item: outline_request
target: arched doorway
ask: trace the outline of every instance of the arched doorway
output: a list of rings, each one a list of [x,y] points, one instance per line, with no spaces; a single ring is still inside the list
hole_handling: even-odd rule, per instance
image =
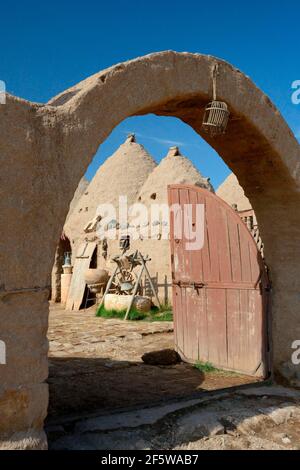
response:
[[[56,249],[55,256],[54,265],[52,270],[51,289],[51,295],[50,297],[52,301],[57,303],[62,302],[61,283],[61,276],[63,272],[63,266],[65,262],[67,257],[71,260],[72,252],[71,244],[69,238],[62,234]]]
[[[151,113],[178,117],[191,126],[210,143],[237,176],[257,216],[265,246],[265,256],[272,273],[273,291],[273,334],[274,366],[280,371],[282,365],[290,360],[292,343],[300,333],[298,317],[300,280],[300,254],[298,249],[300,238],[299,145],[289,128],[269,99],[242,73],[227,63],[209,56],[168,51],[151,55],[112,67],[89,78],[53,99],[46,105],[40,105],[8,96],[6,104],[0,108],[0,143],[3,177],[3,190],[10,196],[1,198],[2,228],[2,247],[1,298],[3,313],[1,317],[1,340],[6,342],[8,362],[3,368],[1,402],[10,400],[16,405],[25,395],[27,405],[22,409],[17,426],[13,414],[6,416],[2,433],[9,442],[16,431],[23,433],[24,444],[33,437],[32,446],[42,447],[46,443],[42,428],[47,408],[47,387],[44,382],[47,376],[47,327],[49,279],[57,241],[76,187],[98,147],[117,124],[128,116]],[[232,113],[227,133],[223,136],[212,139],[203,134],[201,126],[204,107],[212,96],[211,72],[216,63],[219,67],[219,98],[227,103]]]

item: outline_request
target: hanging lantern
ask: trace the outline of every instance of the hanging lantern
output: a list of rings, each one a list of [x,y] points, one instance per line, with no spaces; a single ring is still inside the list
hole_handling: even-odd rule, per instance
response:
[[[230,113],[228,107],[226,103],[221,101],[217,101],[217,90],[216,83],[218,71],[218,67],[216,64],[213,70],[213,100],[206,106],[204,115],[203,120],[202,127],[206,133],[210,134],[212,137],[223,134],[225,134],[228,123]]]

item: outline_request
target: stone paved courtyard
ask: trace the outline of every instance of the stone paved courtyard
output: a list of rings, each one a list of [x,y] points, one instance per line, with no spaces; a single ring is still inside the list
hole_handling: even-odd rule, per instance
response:
[[[50,398],[48,422],[53,422],[67,416],[84,414],[97,411],[132,407],[157,403],[162,400],[173,399],[178,397],[191,396],[196,392],[236,386],[256,381],[252,378],[226,372],[203,373],[191,365],[182,363],[171,366],[152,366],[144,364],[141,357],[145,352],[173,348],[173,322],[155,322],[133,321],[125,322],[121,320],[97,318],[94,309],[77,312],[64,311],[59,305],[51,304],[50,311],[48,336],[49,340],[49,380]]]

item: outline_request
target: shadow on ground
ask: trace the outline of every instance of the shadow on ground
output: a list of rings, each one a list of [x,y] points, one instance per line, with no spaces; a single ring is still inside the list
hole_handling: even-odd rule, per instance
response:
[[[50,400],[47,420],[73,414],[89,413],[95,411],[108,410],[154,404],[171,399],[193,395],[196,392],[233,387],[257,381],[249,377],[227,372],[218,372],[204,373],[191,365],[182,362],[171,366],[157,366],[147,365],[141,362],[135,362],[116,360],[108,358],[66,357],[62,358],[49,358],[49,382]]]

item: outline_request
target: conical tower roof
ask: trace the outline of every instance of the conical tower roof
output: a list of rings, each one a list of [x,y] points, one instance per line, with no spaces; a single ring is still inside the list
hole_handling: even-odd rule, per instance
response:
[[[219,187],[216,194],[231,206],[236,205],[238,211],[248,210],[252,209],[249,199],[245,195],[243,188],[240,185],[236,176],[232,172],[223,183]]]
[[[209,178],[204,178],[190,160],[181,154],[178,147],[171,147],[166,157],[162,159],[158,166],[151,173],[142,188],[139,194],[138,201],[147,205],[155,200],[158,203],[166,203],[168,199],[167,194],[167,186],[170,184],[193,184],[206,189],[213,191],[213,188],[209,181]]]
[[[83,176],[79,183],[69,207],[69,211],[66,220],[68,220],[68,219],[76,207],[80,199],[85,192],[86,192],[89,185],[89,181]]]
[[[65,226],[65,231],[67,235],[73,239],[79,238],[83,233],[83,229],[89,221],[95,217],[99,204],[112,204],[118,210],[119,196],[127,196],[128,205],[134,203],[141,188],[149,175],[157,165],[155,161],[142,145],[137,143],[133,134],[131,134],[112,156],[107,159],[99,168],[89,185],[77,204],[75,209],[70,216]]]

